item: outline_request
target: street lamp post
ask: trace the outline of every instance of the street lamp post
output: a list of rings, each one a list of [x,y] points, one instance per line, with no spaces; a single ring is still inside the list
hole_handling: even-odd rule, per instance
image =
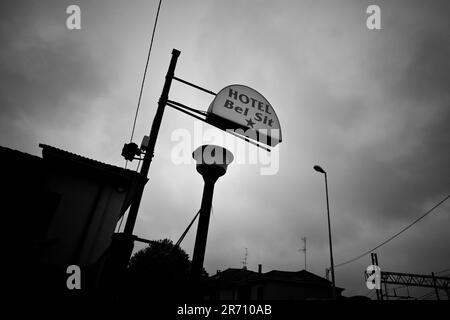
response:
[[[326,198],[327,204],[328,227],[329,238],[330,256],[331,269],[332,283],[332,295],[333,299],[336,299],[335,280],[334,265],[333,261],[332,240],[331,233],[330,214],[329,205],[328,188],[327,177],[327,173],[324,169],[317,165],[314,165],[314,170],[325,175]]]
[[[203,196],[200,210],[199,219],[193,254],[191,276],[193,283],[196,287],[194,290],[194,298],[201,298],[201,275],[204,261],[211,209],[214,190],[214,186],[217,180],[226,173],[228,165],[232,162],[234,157],[230,151],[222,147],[214,145],[204,145],[197,148],[193,153],[193,158],[197,161],[196,170],[202,175],[204,182]]]

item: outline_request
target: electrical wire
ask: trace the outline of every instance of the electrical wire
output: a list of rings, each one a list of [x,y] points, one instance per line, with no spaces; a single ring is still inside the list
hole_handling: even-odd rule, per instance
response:
[[[442,204],[448,199],[450,198],[450,195],[447,195],[446,197],[434,206],[424,214],[420,217],[415,220],[407,226],[377,246],[369,250],[354,258],[342,263],[338,264],[334,266],[335,268],[340,267],[358,260],[363,257],[384,245],[392,240],[411,227],[433,211]]]
[[[136,172],[139,172],[139,168],[141,164],[142,159],[139,159],[138,162],[137,169],[136,167]]]
[[[450,268],[446,269],[445,269],[441,271],[435,273],[435,274],[439,274],[444,273],[448,271],[450,271]]]
[[[153,29],[148,53],[145,67],[141,85],[139,97],[135,115],[131,136],[130,138],[130,142],[132,141],[134,134],[136,122],[140,106],[142,95],[146,77],[149,62],[155,34],[157,24],[161,6],[162,0],[160,0],[158,6]]]
[[[158,6],[154,24],[150,43],[146,62],[142,80],[140,90],[139,96],[134,119],[130,139],[130,143],[131,143],[134,136],[135,128],[140,107],[146,76],[147,72],[153,44],[154,40],[154,37],[159,16],[162,0],[160,0]],[[120,232],[120,229],[125,216],[125,212],[121,218],[118,228],[117,232]],[[124,168],[126,169],[128,164],[128,160],[126,160]],[[136,171],[140,170],[139,169],[140,164],[140,160],[139,159],[138,165]]]
[[[120,232],[120,229],[125,216],[125,213],[124,213],[121,218],[119,224],[117,231],[118,232]]]
[[[435,293],[435,290],[433,290],[417,298],[417,300],[425,300],[425,298],[427,298]]]
[[[177,242],[174,246],[174,249],[180,246],[181,243],[185,237],[192,225],[195,221],[199,215],[200,214],[200,210],[199,210],[191,221],[190,223]]]
[[[130,143],[131,143],[134,136],[135,128],[140,107],[142,96],[143,91],[147,72],[153,44],[154,40],[154,37],[156,29],[160,11],[162,0],[160,0],[158,6],[154,24],[150,43],[147,58],[143,75],[140,90],[137,106],[133,123],[132,130],[130,138]],[[128,161],[128,159],[125,164],[125,168],[127,167]]]
[[[125,213],[124,213],[121,218],[119,224],[118,229],[117,227],[117,232],[120,232],[120,229],[125,216]],[[139,170],[139,169],[142,159],[140,159],[139,158],[137,167],[135,171],[138,172]]]

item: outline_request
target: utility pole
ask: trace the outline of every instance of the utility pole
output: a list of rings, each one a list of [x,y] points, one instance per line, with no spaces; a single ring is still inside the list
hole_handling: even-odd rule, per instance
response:
[[[155,146],[166,104],[168,100],[168,96],[174,74],[177,61],[180,54],[180,51],[173,49],[170,64],[165,78],[165,82],[163,88],[158,104],[157,110],[154,118],[150,132],[148,145],[139,175],[139,181],[137,190],[129,211],[128,216],[124,230],[124,234],[132,236],[134,227],[136,220],[146,181],[151,162],[154,155]]]
[[[377,254],[375,253],[371,253],[371,255],[372,265],[376,266],[380,266],[378,264]],[[383,293],[381,287],[381,282],[380,284],[380,289],[376,289],[377,300],[383,300]],[[387,292],[386,293],[387,295]]]
[[[303,251],[304,253],[304,270],[307,270],[306,255],[306,239],[307,239],[306,237],[302,237],[301,239],[303,242],[303,248],[299,249],[299,251]]]
[[[148,180],[147,176],[154,153],[157,138],[166,105],[168,101],[168,96],[173,78],[177,61],[181,52],[173,48],[170,64],[166,75],[164,84],[150,132],[148,146],[144,156],[142,166],[137,178],[136,189],[133,197],[128,216],[123,233],[117,233],[113,235],[111,247],[111,252],[107,259],[102,276],[102,287],[113,295],[122,293],[121,286],[124,280],[124,276],[134,247],[134,240],[137,238],[133,235],[133,231],[137,217],[145,185]]]

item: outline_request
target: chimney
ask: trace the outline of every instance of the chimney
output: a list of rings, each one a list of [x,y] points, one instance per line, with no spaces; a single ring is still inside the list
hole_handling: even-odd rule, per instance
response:
[[[261,274],[262,274],[262,264],[258,264],[258,273]]]

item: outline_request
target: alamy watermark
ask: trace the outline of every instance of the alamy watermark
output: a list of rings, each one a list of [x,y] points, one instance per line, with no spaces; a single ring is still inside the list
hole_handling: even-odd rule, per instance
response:
[[[79,5],[75,5],[71,4],[66,9],[66,14],[70,15],[66,18],[66,25],[67,29],[72,30],[81,30],[81,9]],[[366,10],[366,14],[370,15],[366,20],[366,27],[370,30],[381,30],[381,8],[377,5],[369,5]]]
[[[69,265],[66,270],[66,273],[69,275],[66,281],[66,285],[69,290],[77,289],[77,290],[81,289],[81,270],[79,266],[77,265]]]
[[[369,5],[366,10],[366,13],[371,15],[367,18],[366,23],[366,25],[369,30],[380,30],[381,28],[381,10],[379,6],[377,5]]]
[[[72,30],[80,30],[81,28],[81,8],[77,5],[69,5],[66,9],[66,13],[69,15],[66,20],[66,25],[67,29]]]

